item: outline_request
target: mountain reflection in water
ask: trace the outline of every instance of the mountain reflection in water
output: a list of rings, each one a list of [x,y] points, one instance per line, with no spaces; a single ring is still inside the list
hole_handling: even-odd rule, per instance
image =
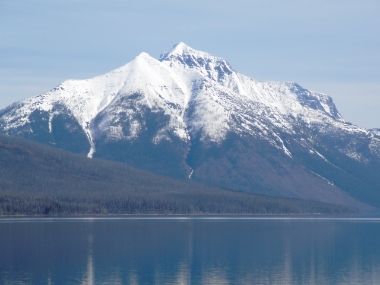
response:
[[[248,219],[244,220],[232,219],[223,220],[195,219],[96,219],[32,220],[0,220],[0,284],[177,284],[380,284],[380,220],[336,220]]]

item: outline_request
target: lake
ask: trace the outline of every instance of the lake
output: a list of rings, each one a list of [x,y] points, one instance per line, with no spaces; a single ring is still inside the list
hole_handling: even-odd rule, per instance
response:
[[[261,284],[380,284],[380,219],[325,219],[247,218],[243,219],[231,218],[220,219],[198,218],[140,218],[50,219],[0,219],[0,284]]]

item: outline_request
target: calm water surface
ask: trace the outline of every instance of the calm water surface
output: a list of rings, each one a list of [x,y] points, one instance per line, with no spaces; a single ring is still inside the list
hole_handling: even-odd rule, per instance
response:
[[[50,219],[26,219],[12,220],[1,219],[0,224],[0,284],[259,284],[380,284],[380,220],[375,219],[353,220],[336,220],[271,219]]]

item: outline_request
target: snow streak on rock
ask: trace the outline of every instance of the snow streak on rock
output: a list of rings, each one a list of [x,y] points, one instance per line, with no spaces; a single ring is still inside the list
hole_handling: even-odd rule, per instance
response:
[[[146,109],[155,113],[160,112],[167,116],[168,122],[158,130],[151,143],[157,144],[164,140],[170,140],[170,133],[186,143],[196,136],[205,141],[218,144],[224,141],[229,133],[241,136],[260,137],[292,160],[292,155],[286,139],[288,135],[298,135],[300,125],[319,129],[321,133],[347,133],[367,136],[371,140],[370,149],[376,155],[380,154],[379,132],[375,130],[371,132],[348,123],[343,119],[329,96],[308,90],[293,82],[264,82],[255,80],[235,71],[225,59],[192,48],[184,43],[179,43],[170,51],[162,55],[158,60],[143,52],[129,63],[106,74],[83,80],[68,80],[47,93],[29,99],[9,107],[0,113],[0,124],[5,132],[25,126],[30,123],[31,114],[37,110],[47,112],[49,116],[48,123],[48,133],[54,130],[53,119],[57,114],[56,106],[65,106],[81,127],[86,135],[90,146],[87,157],[92,157],[96,151],[96,138],[103,135],[112,140],[136,140],[145,126],[140,116]],[[358,161],[363,160],[354,145],[340,150],[347,156]],[[306,136],[307,148],[320,155],[314,148],[312,139]],[[128,130],[123,127],[127,121],[130,126]],[[102,114],[102,120],[96,120]]]

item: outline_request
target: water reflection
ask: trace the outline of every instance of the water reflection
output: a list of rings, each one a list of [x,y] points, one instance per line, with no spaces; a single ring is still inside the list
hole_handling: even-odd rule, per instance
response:
[[[133,285],[154,284],[380,284],[380,222],[354,221],[244,220],[190,220],[124,220],[72,221],[0,223],[0,284],[113,284],[129,284]]]
[[[87,269],[85,273],[85,275],[81,283],[81,285],[94,285],[95,283],[94,265],[93,262],[93,237],[91,233],[88,238],[88,252],[87,265]]]

